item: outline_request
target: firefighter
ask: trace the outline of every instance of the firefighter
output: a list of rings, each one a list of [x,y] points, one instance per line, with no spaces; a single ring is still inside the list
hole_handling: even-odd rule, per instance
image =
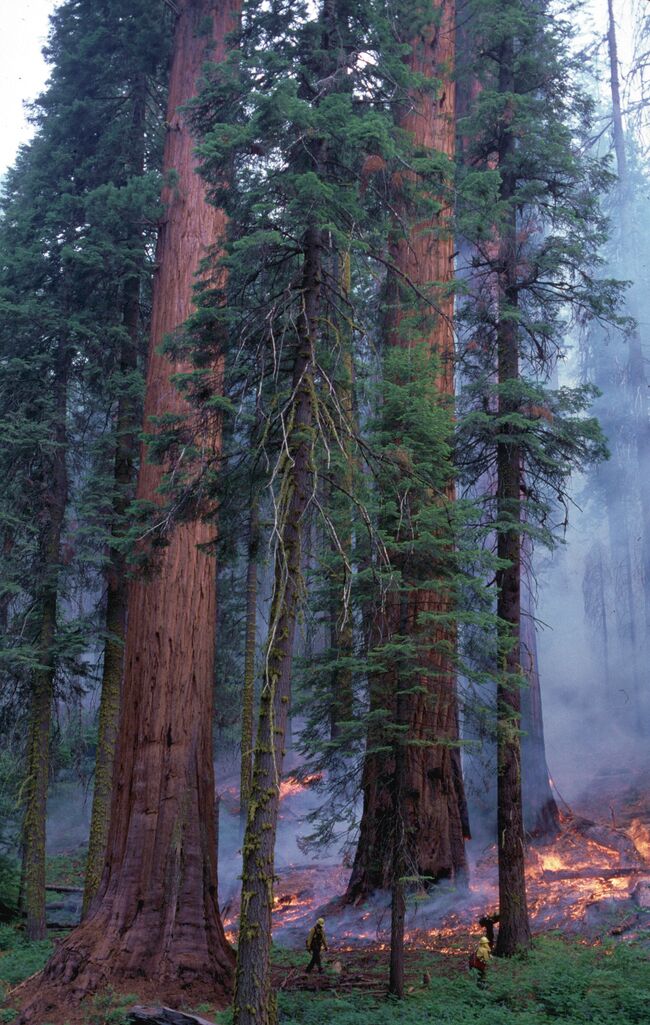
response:
[[[470,960],[470,968],[476,969],[478,973],[477,983],[482,988],[486,985],[488,965],[491,957],[491,952],[488,937],[484,936],[479,941],[478,945]]]
[[[305,971],[309,973],[314,967],[318,968],[319,973],[323,973],[323,967],[321,961],[321,949],[328,950],[324,929],[324,918],[319,918],[316,923],[309,932],[306,942],[306,948],[311,954],[311,960]]]

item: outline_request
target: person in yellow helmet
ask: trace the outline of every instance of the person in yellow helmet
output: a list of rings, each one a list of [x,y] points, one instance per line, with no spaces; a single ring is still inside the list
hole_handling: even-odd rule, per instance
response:
[[[310,962],[306,969],[306,973],[310,973],[314,967],[318,968],[319,973],[323,973],[323,967],[321,961],[321,949],[328,950],[324,929],[324,918],[319,918],[316,923],[309,932],[306,942],[307,950],[312,954]]]
[[[491,955],[490,944],[487,936],[482,936],[476,949],[470,959],[470,968],[478,970],[478,985],[482,987],[485,986],[487,979],[487,971]]]

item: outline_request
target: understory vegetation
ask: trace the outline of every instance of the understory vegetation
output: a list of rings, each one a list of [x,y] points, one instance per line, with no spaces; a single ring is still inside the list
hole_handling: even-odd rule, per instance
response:
[[[430,1020],[443,1025],[545,1025],[552,1022],[601,1025],[633,1025],[650,1020],[650,964],[644,942],[650,944],[650,933],[636,945],[612,944],[592,945],[555,936],[539,937],[528,957],[493,961],[486,988],[479,988],[474,974],[466,970],[466,960],[460,955],[449,956],[427,951],[413,951],[408,963],[408,974],[413,981],[403,1001],[369,995],[367,991],[338,992],[335,987],[322,992],[278,992],[279,1021],[286,1025],[321,1025],[324,1021],[339,1025],[419,1025]],[[4,997],[6,992],[43,966],[52,951],[52,942],[27,942],[14,927],[0,926],[0,993]],[[136,994],[118,994],[110,990],[98,995],[78,1020],[85,1025],[127,1025],[129,1008],[139,1000]],[[276,948],[272,962],[288,973],[305,968],[303,954]],[[0,1012],[0,1022],[13,1022],[18,1012],[10,1006]],[[386,972],[381,956],[373,957],[378,980]],[[215,1015],[219,1025],[230,1025],[232,1010]],[[208,1015],[214,1011],[207,1003],[190,1008],[197,1014]],[[333,978],[330,969],[325,978]]]

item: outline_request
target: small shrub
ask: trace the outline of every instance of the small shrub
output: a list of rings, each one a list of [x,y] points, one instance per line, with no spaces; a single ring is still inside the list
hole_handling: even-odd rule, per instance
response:
[[[85,1019],[85,1025],[128,1025],[130,1007],[139,1000],[136,994],[118,994],[109,986],[105,991],[94,996],[92,1006],[87,1012]]]
[[[18,863],[4,853],[0,853],[0,904],[3,908],[3,917],[18,916],[18,898],[20,875]]]
[[[19,934],[13,925],[4,925],[0,925],[0,951],[7,951],[13,948],[20,940]]]
[[[34,942],[28,942],[21,938],[9,951],[0,958],[0,982],[10,988],[39,971],[44,965],[52,952],[53,946],[50,940]]]

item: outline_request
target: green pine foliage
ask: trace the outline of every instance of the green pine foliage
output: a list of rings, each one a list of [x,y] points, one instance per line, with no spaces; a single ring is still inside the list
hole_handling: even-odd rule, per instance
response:
[[[610,277],[601,252],[609,230],[602,202],[613,181],[609,161],[591,153],[588,141],[593,132],[594,104],[584,89],[584,70],[575,43],[575,6],[507,0],[472,1],[459,62],[459,86],[473,97],[460,124],[462,160],[458,179],[457,224],[462,241],[458,271],[462,286],[458,303],[460,392],[456,460],[462,485],[479,499],[483,522],[502,536],[515,529],[530,556],[535,546],[553,547],[562,542],[570,510],[570,476],[609,457],[607,441],[592,411],[599,392],[590,381],[576,386],[558,382],[567,354],[587,324],[626,326],[621,283]],[[519,502],[497,508],[497,446],[516,446],[520,454],[522,487]],[[519,366],[517,379],[497,380],[500,327],[515,324]],[[479,733],[489,732],[491,698],[471,694],[469,712]],[[464,634],[469,659],[487,669],[485,650],[498,654],[475,630]],[[506,293],[502,293],[505,261],[510,265],[512,278]],[[501,651],[510,644],[502,630]]]
[[[147,334],[147,306],[159,205],[163,86],[168,43],[168,23],[141,4],[138,30],[132,24],[133,4],[61,3],[52,19],[48,54],[54,63],[48,87],[32,109],[36,134],[5,179],[0,208],[0,420],[3,430],[0,470],[10,483],[0,498],[0,589],[2,669],[1,714],[9,726],[7,750],[24,775],[14,792],[7,826],[15,843],[21,827],[28,934],[35,939],[45,933],[44,890],[47,788],[52,779],[69,768],[87,779],[85,730],[81,722],[81,699],[97,671],[104,632],[104,593],[113,537],[123,528],[123,515],[132,481],[116,475],[116,450],[137,443],[143,342]],[[78,709],[62,730],[56,711],[65,701]],[[122,411],[129,405],[129,426]]]
[[[487,550],[491,529],[507,530],[515,521],[497,521],[489,484],[497,444],[505,438],[521,447],[527,480],[516,529],[549,546],[556,543],[557,502],[566,503],[570,472],[607,456],[604,439],[590,411],[594,388],[548,387],[572,326],[590,318],[620,320],[618,283],[598,277],[599,249],[607,232],[599,197],[612,179],[604,162],[585,156],[580,143],[590,128],[591,104],[579,88],[568,19],[555,9],[514,0],[475,0],[467,30],[465,74],[477,77],[482,87],[461,127],[464,155],[457,186],[462,393],[454,440],[431,391],[421,394],[378,349],[386,310],[385,273],[390,271],[389,238],[397,230],[394,221],[395,173],[408,166],[418,174],[399,183],[415,219],[432,213],[450,170],[445,157],[417,152],[396,123],[396,109],[408,90],[423,84],[403,60],[415,31],[412,6],[361,2],[335,4],[338,55],[323,55],[319,21],[300,5],[245,3],[242,31],[225,64],[206,70],[205,89],[193,107],[200,157],[212,200],[229,215],[229,235],[221,264],[228,278],[197,286],[197,315],[168,344],[171,352],[192,354],[196,369],[179,381],[201,416],[221,415],[227,440],[218,474],[192,480],[175,471],[175,512],[192,516],[203,488],[215,487],[229,527],[243,523],[252,473],[277,496],[291,390],[289,353],[300,308],[299,280],[305,225],[312,222],[323,234],[322,316],[315,388],[317,439],[313,452],[314,512],[323,513],[306,570],[310,628],[316,635],[336,607],[353,621],[353,647],[310,656],[297,709],[309,713],[304,745],[310,769],[334,765],[342,748],[347,754],[339,804],[329,801],[330,823],[349,801],[350,765],[363,751],[370,677],[397,660],[409,659],[414,673],[420,656],[402,634],[374,652],[363,625],[364,610],[385,591],[448,581],[454,629],[461,623],[468,653],[479,642],[487,651],[496,626],[483,584],[496,567]],[[498,316],[517,323],[522,373],[519,380],[497,384],[494,378],[497,336],[493,295],[499,257],[494,241],[515,217],[518,278],[515,305],[501,305]],[[331,740],[332,687],[342,673],[352,678],[353,712]],[[464,486],[481,490],[479,510],[440,500],[451,474],[452,447]],[[161,426],[156,443],[161,453],[187,444],[187,425],[172,419]],[[402,289],[405,332],[417,336],[423,314],[407,283]],[[357,407],[353,418],[339,400],[351,350]],[[500,51],[514,37],[513,78],[507,90],[499,77]],[[494,159],[505,133],[517,140],[499,166]],[[225,399],[213,369],[217,355],[225,355]],[[404,558],[418,564],[416,579],[399,583]],[[356,520],[350,543],[340,539],[350,514]],[[342,287],[339,267],[350,259],[350,285]],[[352,494],[341,486],[349,467],[355,467]],[[489,668],[481,663],[470,670],[482,680]],[[423,5],[418,12],[424,25],[431,12]],[[307,157],[321,146],[320,163]],[[508,412],[495,412],[501,398]]]
[[[92,671],[87,652],[102,636],[101,573],[108,561],[111,533],[121,525],[114,522],[114,415],[120,396],[128,394],[137,407],[143,386],[138,361],[126,370],[120,360],[126,337],[125,306],[128,290],[139,292],[141,345],[146,340],[148,295],[157,222],[164,99],[164,74],[169,45],[169,22],[147,4],[73,2],[59,5],[53,17],[46,55],[52,63],[51,79],[32,111],[36,134],[4,181],[0,225],[0,422],[3,440],[0,467],[7,484],[0,498],[0,605],[3,610],[1,656],[4,680],[0,706],[16,723],[32,676],[42,664],[37,642],[43,597],[54,589],[57,595],[57,626],[47,660],[53,665],[60,698],[84,687]],[[45,552],[57,461],[64,464],[66,512],[58,552]]]
[[[467,297],[460,299],[462,394],[457,457],[465,479],[476,482],[493,472],[496,445],[506,437],[521,449],[526,485],[522,503],[522,530],[550,546],[557,540],[551,510],[557,502],[567,505],[566,486],[572,471],[607,457],[605,441],[594,418],[587,415],[597,393],[590,383],[576,388],[554,386],[554,378],[577,327],[591,321],[624,324],[621,283],[602,275],[602,246],[608,234],[601,201],[612,180],[608,161],[589,154],[586,144],[593,122],[593,104],[581,85],[581,63],[573,45],[575,31],[570,8],[511,0],[474,0],[467,29],[467,52],[460,74],[480,84],[470,110],[459,126],[464,142],[464,159],[459,183],[458,224],[465,246],[459,270]],[[516,323],[521,373],[517,381],[496,382],[497,322]],[[507,234],[514,217],[514,294],[497,305],[498,277],[504,256],[498,241]],[[500,398],[505,414],[496,413]],[[483,497],[489,514],[489,493]]]

